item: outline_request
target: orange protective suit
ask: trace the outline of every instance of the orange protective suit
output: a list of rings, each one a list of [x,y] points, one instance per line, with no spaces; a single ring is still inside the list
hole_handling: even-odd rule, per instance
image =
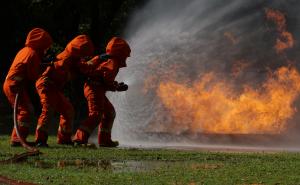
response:
[[[77,130],[75,135],[73,139],[75,143],[83,144],[87,143],[90,135],[95,128],[99,125],[98,140],[99,146],[115,147],[117,144],[111,140],[111,131],[116,114],[115,110],[113,106],[105,95],[106,91],[118,91],[117,86],[118,83],[115,80],[116,75],[117,77],[118,72],[121,67],[126,67],[126,60],[130,55],[131,50],[129,46],[126,41],[117,37],[111,39],[106,48],[106,52],[111,58],[106,61],[101,61],[99,56],[94,57],[92,60],[98,61],[100,63],[96,69],[89,73],[89,80],[85,83],[84,88],[84,94],[87,100],[88,104],[89,115],[87,119],[83,122]]]
[[[17,54],[10,68],[5,80],[3,87],[4,92],[13,108],[14,105],[16,93],[19,93],[19,103],[17,109],[17,119],[19,130],[21,135],[25,140],[28,135],[29,131],[28,129],[30,122],[30,112],[32,112],[33,107],[26,88],[29,81],[35,81],[39,77],[40,73],[40,66],[41,60],[45,52],[51,45],[53,41],[49,33],[44,30],[40,28],[35,28],[30,31],[28,35],[25,43],[25,47],[20,50]],[[11,136],[11,142],[20,142],[15,129],[13,129]]]
[[[81,72],[86,73],[92,68],[93,64],[88,62],[82,61],[82,57],[92,56],[94,51],[94,47],[91,41],[88,36],[84,35],[79,35],[69,42],[66,47],[64,51],[57,55],[56,60],[51,67],[50,65],[37,81],[36,84],[36,88],[40,97],[40,101],[42,106],[42,110],[40,116],[38,120],[38,124],[36,130],[36,143],[45,144],[47,143],[48,133],[48,127],[51,120],[52,113],[57,112],[60,114],[60,119],[58,131],[57,136],[57,144],[72,144],[71,136],[72,128],[72,123],[74,115],[74,111],[73,107],[68,98],[64,96],[63,89],[65,84],[72,79],[73,79],[77,72]]]

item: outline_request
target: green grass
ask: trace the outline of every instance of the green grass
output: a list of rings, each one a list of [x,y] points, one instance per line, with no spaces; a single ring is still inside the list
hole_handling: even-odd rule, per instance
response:
[[[118,148],[113,149],[107,148],[90,149],[86,148],[76,148],[69,146],[60,146],[55,143],[55,138],[51,136],[49,142],[50,148],[41,149],[42,155],[30,158],[24,162],[4,165],[0,165],[0,175],[20,180],[42,184],[60,184],[64,185],[77,184],[81,185],[98,184],[191,184],[210,184],[214,185],[219,184],[223,185],[230,184],[251,185],[258,184],[288,184],[293,185],[300,184],[300,153],[241,153],[190,151],[168,149],[142,149],[134,148],[130,149]],[[17,153],[23,152],[23,148],[11,148],[8,144],[9,136],[0,136],[0,159],[6,159]]]

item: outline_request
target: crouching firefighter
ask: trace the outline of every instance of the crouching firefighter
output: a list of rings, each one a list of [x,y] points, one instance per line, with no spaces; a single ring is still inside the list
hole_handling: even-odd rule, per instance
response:
[[[19,102],[17,106],[17,124],[20,136],[25,142],[29,133],[29,129],[31,118],[30,118],[33,110],[33,106],[28,93],[28,89],[29,82],[35,82],[40,75],[40,67],[41,61],[43,57],[48,49],[52,44],[52,39],[48,32],[40,28],[34,28],[28,33],[25,44],[25,47],[20,50],[15,57],[13,62],[6,77],[3,87],[4,92],[8,100],[13,108],[15,102],[16,94],[19,94]],[[15,127],[12,132],[10,142],[12,146],[21,146],[20,139],[17,134]]]
[[[128,89],[128,85],[124,84],[123,82],[119,83],[115,81],[117,75],[120,68],[126,67],[126,60],[130,55],[131,51],[129,46],[126,41],[117,37],[111,39],[106,48],[106,54],[101,56],[97,56],[90,60],[98,61],[98,67],[90,73],[88,79],[84,85],[84,95],[87,100],[88,104],[88,109],[89,113],[88,118],[84,121],[82,123],[77,130],[73,139],[75,145],[87,144],[89,137],[95,128],[99,125],[98,136],[98,142],[99,146],[108,147],[115,147],[119,145],[118,141],[112,141],[111,136],[111,132],[113,124],[116,114],[114,107],[108,99],[105,94],[108,91],[125,91]]]
[[[47,67],[45,71],[37,81],[36,84],[36,88],[40,97],[40,101],[42,109],[37,125],[35,139],[38,147],[47,147],[48,129],[53,113],[56,112],[60,114],[59,126],[57,136],[57,143],[60,144],[72,145],[73,143],[71,137],[72,127],[72,123],[74,116],[74,109],[70,101],[64,94],[64,87],[67,82],[74,79],[79,72],[85,73],[92,68],[94,64],[84,61],[85,57],[93,56],[94,48],[93,43],[87,35],[79,35],[69,42],[66,47],[65,50],[56,56],[56,60],[51,65]]]

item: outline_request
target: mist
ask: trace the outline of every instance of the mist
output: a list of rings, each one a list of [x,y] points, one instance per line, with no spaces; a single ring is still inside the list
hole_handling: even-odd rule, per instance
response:
[[[132,52],[127,61],[128,67],[120,70],[117,80],[123,81],[129,85],[129,90],[121,93],[108,93],[109,98],[115,106],[117,114],[112,133],[113,139],[119,140],[122,145],[135,145],[168,146],[168,144],[186,146],[190,144],[201,144],[205,143],[214,144],[229,144],[234,140],[222,138],[218,140],[211,140],[200,137],[201,133],[187,134],[183,128],[180,132],[176,131],[164,134],[166,128],[173,123],[175,118],[163,104],[157,94],[157,90],[160,83],[169,80],[190,86],[205,73],[213,72],[221,80],[228,80],[235,91],[241,92],[245,83],[255,89],[260,87],[265,81],[270,71],[274,71],[280,67],[292,65],[299,70],[299,47],[298,42],[300,29],[299,25],[300,17],[298,11],[300,7],[300,2],[293,0],[277,0],[271,1],[261,0],[249,1],[231,0],[222,1],[216,0],[150,0],[145,6],[133,13],[123,36],[131,46]],[[274,48],[278,35],[278,31],[274,23],[266,19],[265,11],[269,8],[283,12],[286,18],[286,28],[293,36],[295,43],[292,47],[279,54]],[[296,136],[299,129],[298,123],[299,117],[297,111],[291,119],[287,120],[290,128],[275,142],[281,141],[295,144]],[[232,78],[232,70],[234,66],[241,63],[246,66],[237,78]],[[272,137],[267,136],[263,139],[252,141],[249,145],[272,143]],[[293,106],[296,110],[299,103],[296,99]]]

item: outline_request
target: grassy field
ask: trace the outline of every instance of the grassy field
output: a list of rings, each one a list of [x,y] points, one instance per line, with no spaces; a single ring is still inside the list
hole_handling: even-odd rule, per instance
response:
[[[0,175],[15,179],[22,180],[39,184],[59,184],[64,185],[77,184],[81,185],[98,184],[185,184],[193,185],[196,184],[210,184],[214,185],[219,184],[223,185],[227,184],[254,185],[263,184],[284,185],[288,184],[293,185],[300,184],[300,153],[264,153],[262,152],[252,153],[193,151],[166,149],[114,148],[116,149],[102,148],[93,149],[91,148],[77,148],[69,146],[60,146],[55,143],[55,138],[51,136],[49,142],[50,148],[41,148],[42,155],[30,158],[23,162],[11,164],[0,165]],[[8,136],[0,136],[0,160],[7,159],[15,154],[25,151],[21,148],[11,148],[8,144]]]

